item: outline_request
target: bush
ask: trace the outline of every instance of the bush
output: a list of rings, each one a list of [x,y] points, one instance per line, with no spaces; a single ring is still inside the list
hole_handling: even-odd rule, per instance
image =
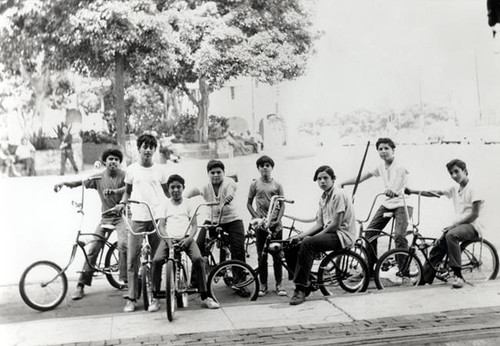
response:
[[[227,118],[226,118],[219,116],[214,115],[210,115],[209,117],[208,124],[208,137],[216,139],[225,137],[228,127]]]
[[[93,130],[89,130],[91,131],[81,131],[80,134],[81,139],[82,137],[82,142],[87,143],[92,143],[99,144],[104,143],[117,144],[116,140],[112,135],[108,133],[103,131],[99,131],[97,132]]]
[[[50,150],[57,149],[58,147],[57,142],[59,141],[56,139],[54,139],[44,134],[40,128],[38,132],[33,132],[33,133],[30,138],[30,142],[32,143],[36,150]]]
[[[197,133],[196,129],[197,121],[197,115],[189,114],[182,114],[177,120],[174,124],[172,129],[174,134],[179,142],[190,143],[196,142],[197,138]]]

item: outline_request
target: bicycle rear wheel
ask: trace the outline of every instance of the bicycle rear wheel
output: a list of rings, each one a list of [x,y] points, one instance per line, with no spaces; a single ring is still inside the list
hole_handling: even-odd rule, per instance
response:
[[[469,282],[474,281],[481,281],[492,280],[496,278],[499,270],[499,260],[497,252],[494,246],[489,241],[482,239],[478,239],[468,241],[461,243],[462,254],[461,252],[462,274],[465,280]]]
[[[151,269],[149,265],[145,264],[142,266],[141,277],[141,289],[143,298],[144,310],[146,310],[147,311],[152,302],[153,297],[152,290],[152,284]]]
[[[68,289],[66,275],[58,265],[49,261],[39,261],[30,265],[22,274],[19,284],[19,288],[20,294],[24,302],[33,309],[41,311],[47,311],[55,308],[64,300]]]
[[[105,275],[109,283],[115,288],[120,289],[124,289],[127,285],[119,278],[120,274],[119,272],[120,266],[119,255],[118,253],[117,241],[110,245],[106,244],[105,248],[107,249],[105,260],[105,270],[112,272]]]
[[[422,266],[421,262],[417,256],[409,251],[404,249],[393,249],[383,254],[379,259],[375,268],[374,278],[378,289],[382,289],[390,287],[415,286],[421,282],[423,273],[422,272]]]
[[[252,301],[256,300],[258,296],[259,282],[258,276],[252,268],[247,264],[238,260],[229,260],[219,264],[213,269],[208,278],[207,287],[209,295],[220,304],[238,303],[244,301]]]
[[[166,266],[165,276],[166,288],[166,307],[167,317],[170,322],[173,321],[176,307],[176,281],[175,264],[173,260],[168,260]]]
[[[368,269],[364,259],[358,253],[348,250],[343,249],[334,251],[327,255],[321,262],[318,272],[318,285],[324,296],[332,295],[335,288],[339,286],[344,290],[351,293],[366,291],[369,283],[369,278]]]

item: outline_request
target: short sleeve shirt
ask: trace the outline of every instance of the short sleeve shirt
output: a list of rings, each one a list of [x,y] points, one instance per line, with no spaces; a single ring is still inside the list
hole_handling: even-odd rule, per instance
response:
[[[322,220],[324,229],[329,224],[336,221],[339,216],[339,213],[344,213],[338,227],[337,234],[342,243],[342,247],[351,247],[356,239],[356,233],[354,209],[350,198],[344,190],[336,187],[333,187],[330,191],[324,192],[319,201],[319,209],[317,215],[318,220]]]
[[[200,190],[205,201],[210,203],[211,202],[217,201],[221,203],[225,200],[228,195],[234,195],[236,191],[237,187],[235,182],[230,178],[224,178],[219,188],[218,194],[216,195],[213,185],[209,183],[201,188]],[[240,218],[238,215],[236,207],[233,201],[224,207],[221,219],[221,223],[228,223],[233,221],[240,220]],[[219,218],[221,207],[217,206],[213,208],[213,215],[214,219],[213,221],[217,222]],[[212,216],[209,210],[209,218]]]
[[[467,185],[459,192],[459,185],[454,185],[446,190],[442,191],[446,197],[452,199],[454,205],[455,215],[455,220],[461,219],[464,215],[469,214],[472,210],[472,206],[473,202],[480,201],[480,211],[483,207],[484,203],[484,198],[480,191],[479,191],[470,180]],[[471,223],[471,224],[481,237],[483,233],[484,227],[483,216],[481,212],[479,212],[478,218]]]
[[[69,133],[64,137],[63,142],[67,144],[67,146],[62,150],[68,150],[72,149],[72,135]]]
[[[385,162],[376,167],[375,169],[370,172],[373,176],[382,178],[385,190],[389,189],[395,192],[401,196],[389,198],[382,202],[383,206],[389,209],[393,209],[404,206],[404,200],[403,202],[404,194],[404,189],[408,182],[408,170],[401,165],[399,161],[395,158],[389,167],[386,166]]]
[[[182,203],[178,205],[172,203],[171,199],[166,200],[166,210],[165,214],[166,222],[166,231],[169,237],[177,238],[181,238],[185,236],[186,232],[189,233],[188,227],[189,227],[191,218],[193,217],[193,212],[191,204],[185,199],[183,199]]]
[[[283,188],[281,184],[273,179],[268,182],[264,181],[261,179],[257,179],[252,182],[250,186],[248,198],[249,200],[253,200],[255,197],[256,212],[260,218],[266,217],[270,204],[271,198],[276,195],[280,195],[283,196],[284,194]],[[276,215],[272,215],[272,220],[276,219],[278,210],[277,210],[275,214]]]
[[[104,196],[103,191],[107,189],[119,189],[125,185],[125,171],[120,169],[117,172],[116,176],[111,176],[107,170],[95,176],[91,179],[85,182],[85,187],[90,189],[94,189],[98,192],[101,202],[102,207],[101,210],[104,211],[114,207],[121,200],[123,193],[119,194],[114,194],[110,196]]]
[[[132,192],[130,198],[131,199],[147,203],[152,210],[154,219],[164,216],[165,210],[166,197],[161,184],[166,184],[168,177],[167,171],[162,166],[155,164],[149,167],[144,167],[137,163],[133,163],[126,169],[125,183],[132,185]],[[137,221],[151,221],[151,217],[147,208],[143,205],[135,204],[131,204],[132,220]]]

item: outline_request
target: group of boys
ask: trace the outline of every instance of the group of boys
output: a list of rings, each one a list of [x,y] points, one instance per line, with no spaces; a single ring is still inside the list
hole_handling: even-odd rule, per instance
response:
[[[395,158],[395,144],[390,138],[380,138],[375,145],[382,162],[379,166],[355,179],[348,179],[336,186],[334,170],[328,165],[321,166],[315,171],[313,179],[323,192],[320,198],[315,224],[308,230],[294,237],[295,246],[289,247],[284,255],[293,276],[295,288],[289,304],[294,305],[303,303],[309,291],[309,278],[314,259],[318,252],[331,251],[352,246],[357,237],[353,205],[343,186],[362,182],[372,177],[381,177],[384,184],[386,199],[379,208],[368,228],[374,230],[382,230],[390,220],[386,213],[390,211],[395,219],[395,245],[400,248],[408,248],[408,243],[405,236],[412,210],[406,205],[405,194],[419,193],[424,196],[437,197],[444,195],[453,200],[457,217],[444,231],[430,255],[430,261],[434,266],[447,254],[456,279],[452,287],[459,288],[465,284],[461,274],[460,253],[460,242],[481,236],[482,227],[480,210],[485,202],[469,179],[465,163],[460,160],[452,160],[446,166],[451,178],[458,184],[446,190],[417,191],[407,188],[409,171]],[[206,166],[210,182],[201,188],[195,188],[185,192],[185,180],[180,176],[175,174],[168,177],[164,167],[154,164],[152,158],[157,146],[156,138],[149,134],[143,134],[136,140],[140,159],[123,171],[119,167],[123,157],[119,150],[111,149],[103,153],[102,160],[106,166],[106,170],[93,179],[87,181],[84,187],[96,189],[101,197],[103,211],[111,207],[119,212],[132,199],[146,202],[151,207],[155,220],[152,220],[145,206],[131,204],[132,219],[131,226],[135,233],[153,229],[153,222],[157,222],[161,233],[176,239],[193,263],[195,281],[203,306],[213,309],[220,305],[207,294],[205,264],[200,249],[204,249],[206,229],[201,227],[196,240],[197,226],[189,198],[200,195],[208,202],[219,201],[219,206],[214,208],[215,218],[220,216],[220,225],[228,237],[232,259],[245,261],[244,241],[245,237],[244,225],[236,210],[233,201],[237,186],[233,180],[225,178],[225,166],[220,160],[210,160]],[[134,311],[138,294],[138,271],[142,237],[127,232],[120,217],[108,218],[103,217],[100,224],[109,223],[115,224],[118,235],[120,259],[120,278],[129,285],[125,312]],[[254,219],[266,217],[272,196],[285,194],[282,185],[271,177],[275,162],[265,154],[257,160],[256,165],[261,177],[251,183],[246,207]],[[148,311],[156,311],[161,307],[157,296],[161,283],[161,268],[170,244],[154,233],[148,236],[154,255],[152,270],[154,298]],[[259,296],[265,295],[268,291],[267,255],[262,254],[268,230],[256,228],[256,239],[260,281]],[[270,220],[269,227],[272,239],[281,239],[284,208],[282,203]],[[276,293],[280,296],[287,296],[282,284],[282,260],[279,254],[273,254]],[[92,269],[86,263],[72,299],[81,299],[84,294],[84,285],[91,285]],[[431,265],[425,264],[423,281],[432,283],[435,273]],[[90,251],[89,262],[94,262],[102,244],[96,242]],[[64,185],[71,187],[78,186],[81,182],[56,184],[56,191]],[[371,245],[376,249],[376,239]],[[97,232],[103,232],[99,226]],[[246,292],[236,292],[242,295]]]

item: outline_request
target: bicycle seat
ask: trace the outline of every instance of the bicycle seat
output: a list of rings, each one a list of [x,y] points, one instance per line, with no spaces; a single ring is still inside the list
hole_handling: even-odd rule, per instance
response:
[[[385,212],[384,214],[383,212],[383,217],[386,218],[392,218],[394,217],[394,213],[392,212]]]
[[[105,230],[110,232],[116,229],[116,226],[111,224],[101,224],[101,228]]]

